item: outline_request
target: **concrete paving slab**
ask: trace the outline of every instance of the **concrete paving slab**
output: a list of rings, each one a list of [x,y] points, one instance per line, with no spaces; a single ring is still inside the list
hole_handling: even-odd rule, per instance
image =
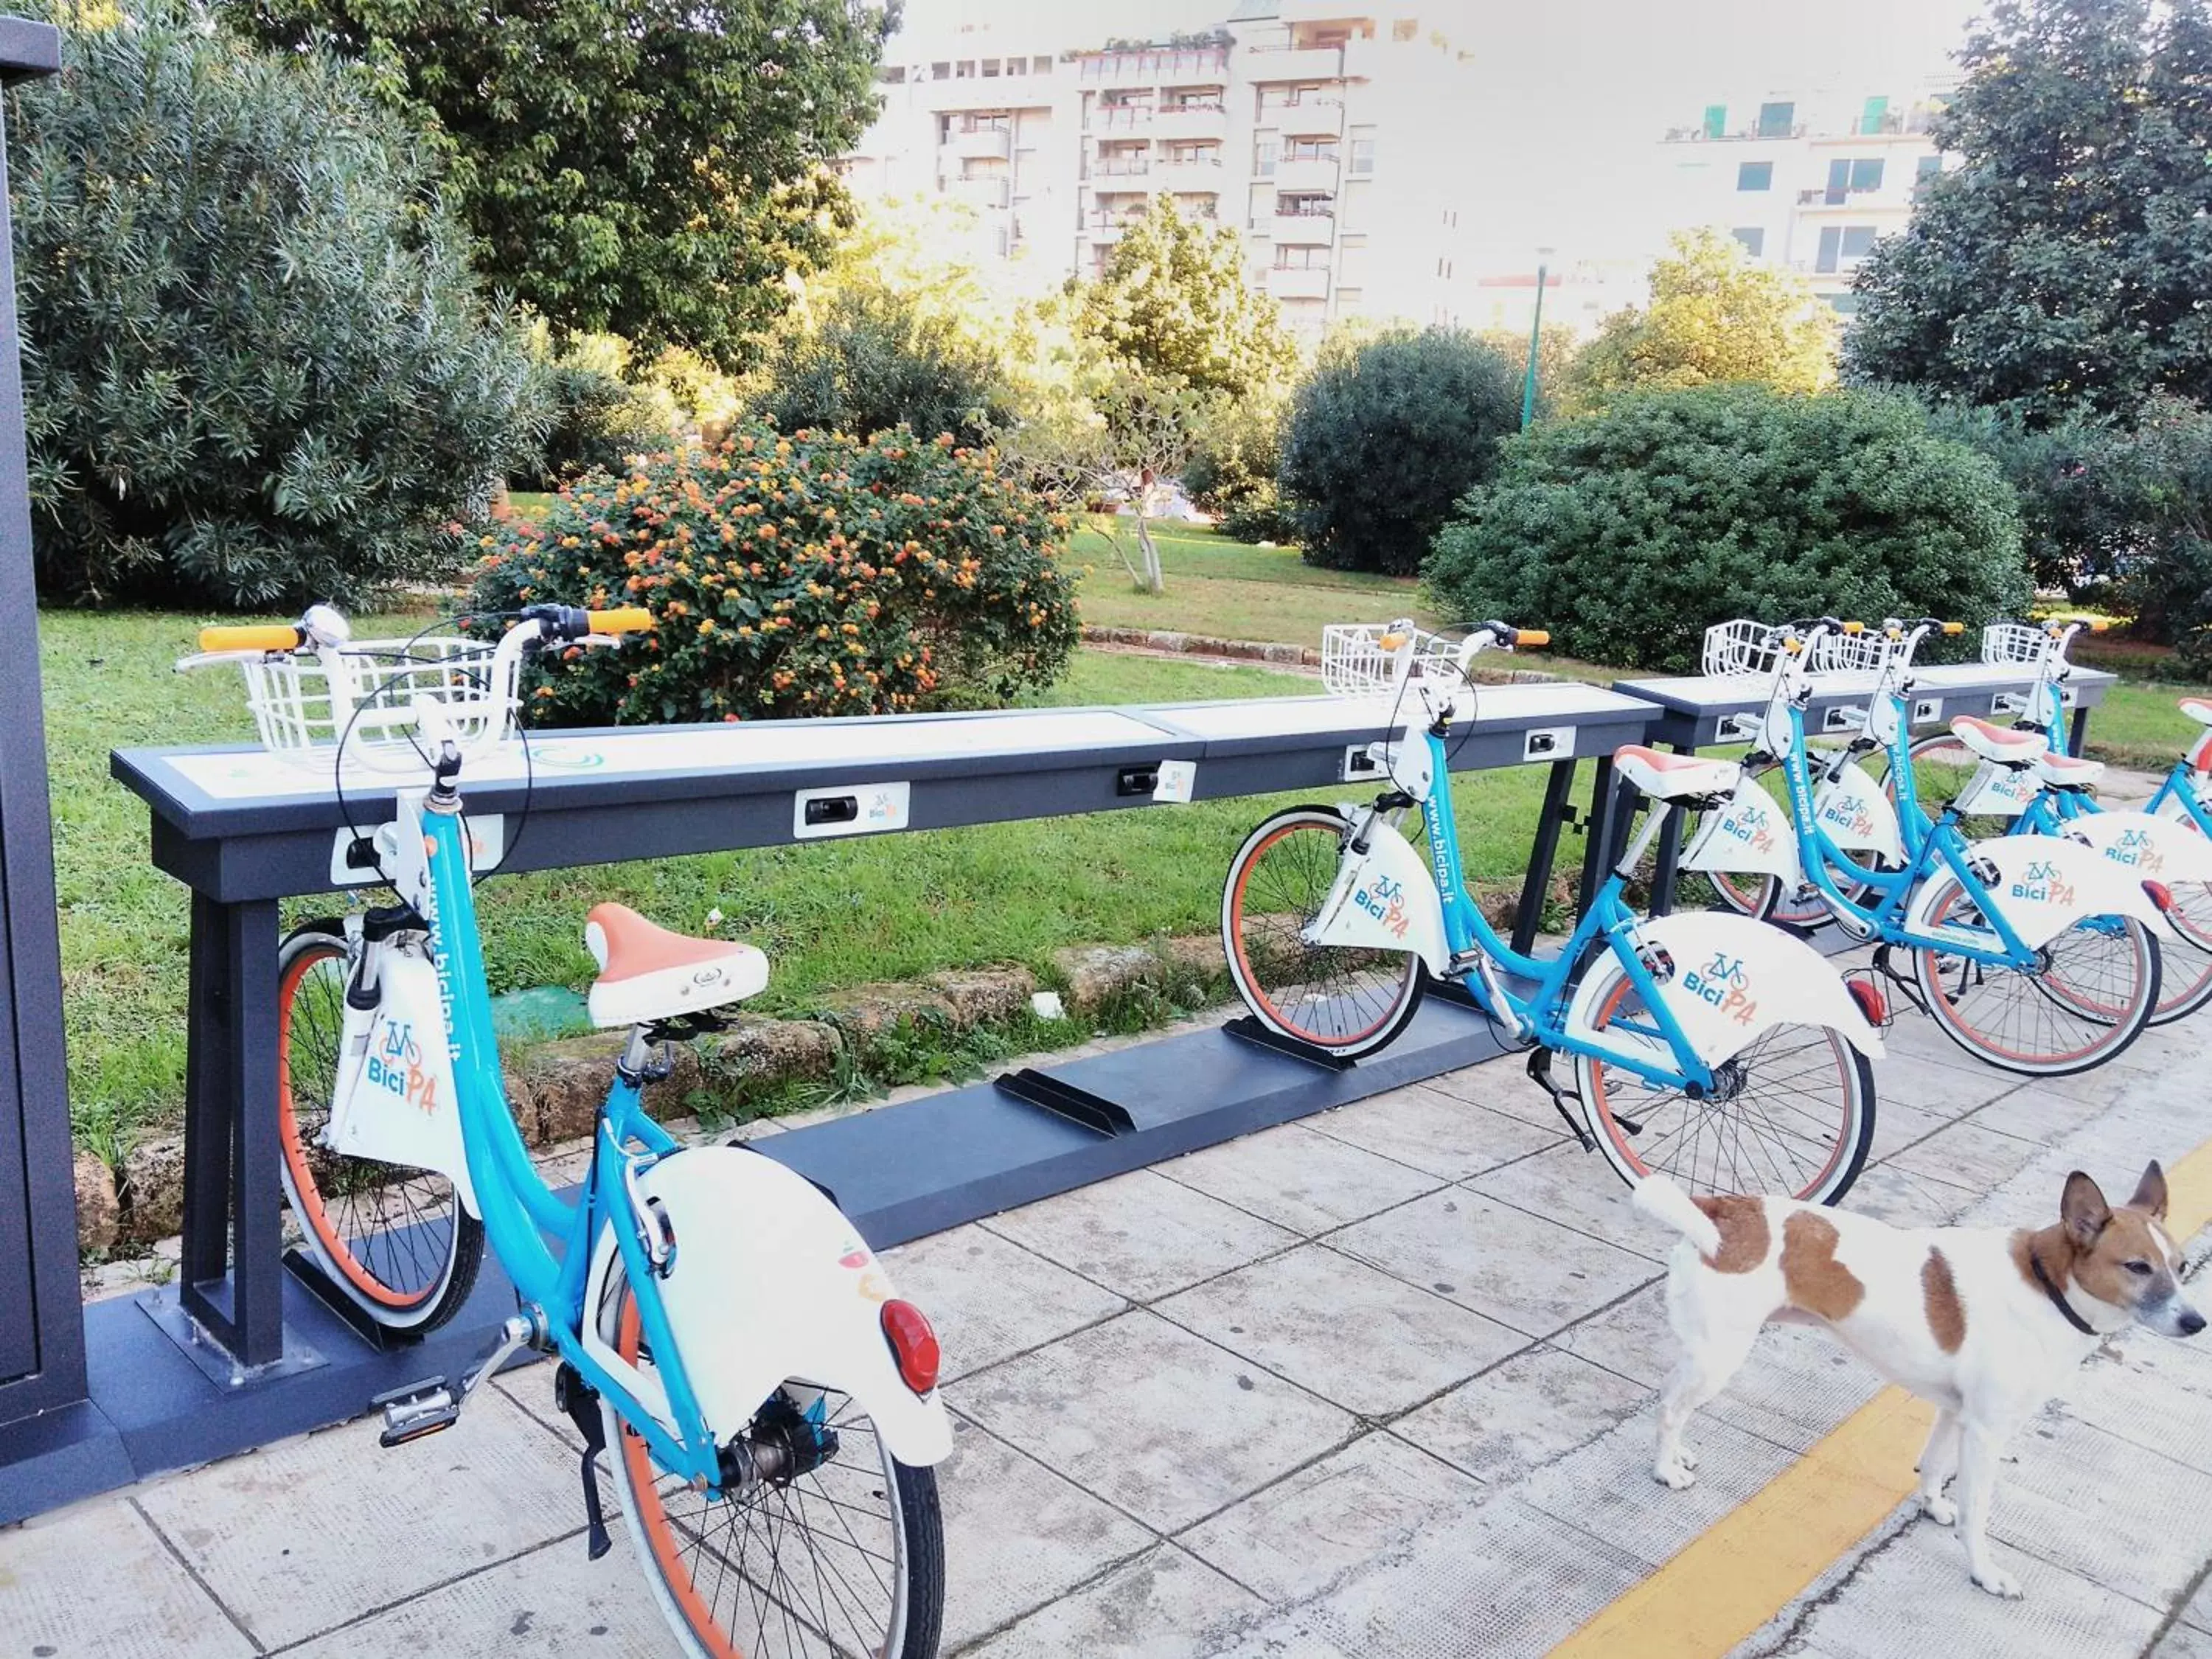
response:
[[[2062,1659],[2139,1652],[2161,1620],[2159,1612],[2039,1559],[2008,1552],[2007,1562],[2027,1591],[2024,1601],[2002,1601],[1972,1585],[1962,1550],[1950,1531],[1923,1520],[1903,1528],[1887,1545],[1867,1554],[1818,1605],[1803,1605],[1778,1621],[1779,1629],[1738,1649],[1738,1656],[1814,1652],[1839,1659],[1895,1659],[1939,1650],[1945,1659]]]
[[[1667,1322],[1662,1278],[1549,1337],[1547,1344],[1654,1389],[1663,1380],[1673,1361],[1673,1339]]]
[[[945,1645],[951,1650],[1035,1610],[1158,1542],[1154,1534],[973,1423],[955,1416],[954,1455],[938,1472],[945,1526],[947,1584]]]
[[[1158,1314],[1349,1410],[1375,1418],[1405,1411],[1527,1345],[1525,1335],[1321,1243],[1311,1243],[1217,1279],[1156,1304]]]
[[[1443,1179],[1457,1180],[1556,1145],[1564,1136],[1564,1126],[1547,1127],[1469,1104],[1443,1092],[1413,1085],[1334,1109],[1305,1121],[1318,1132]]]
[[[390,1452],[378,1447],[375,1425],[366,1421],[294,1440],[150,1487],[139,1499],[149,1519],[256,1640],[270,1648],[301,1641],[480,1567],[508,1559],[572,1531],[583,1521],[575,1466],[559,1444],[501,1392],[485,1390],[453,1430]]]
[[[2022,1552],[2084,1577],[2106,1590],[2161,1609],[2180,1599],[2212,1551],[2212,1475],[2185,1468],[2078,1420],[2047,1415],[2024,1430],[2008,1449],[2018,1460],[2004,1466],[1991,1516],[1990,1533],[2007,1550],[2006,1563]]]
[[[1547,1345],[1516,1356],[1395,1422],[1390,1431],[1488,1484],[1504,1486],[1596,1438],[1651,1397],[1650,1388]]]
[[[1899,1226],[1939,1226],[1951,1224],[1977,1197],[1975,1191],[1918,1171],[1900,1169],[1889,1162],[1866,1167],[1844,1198],[1846,1207]]]
[[[1401,1440],[1378,1431],[1283,1480],[1180,1536],[1177,1541],[1194,1554],[1273,1603],[1313,1596],[1340,1576],[1407,1545],[1426,1528],[1482,1501],[1481,1484]]]
[[[1159,1173],[1304,1237],[1321,1234],[1436,1189],[1443,1180],[1298,1124],[1291,1123],[1158,1165]]]
[[[2001,1132],[1978,1117],[1949,1126],[1887,1160],[1884,1167],[1982,1190],[2001,1184],[2028,1164],[2043,1149],[2041,1144]]]
[[[2188,1601],[2179,1609],[2178,1619],[2180,1623],[2208,1634],[2212,1634],[2212,1576],[2208,1576],[2205,1581],[2200,1583]]]
[[[1894,1103],[1954,1121],[2016,1092],[2030,1079],[1976,1060],[1914,1014],[1922,1029],[1901,1042],[1895,1035],[1907,1029],[1903,1018],[1884,1036],[1887,1053],[1875,1073],[1878,1112]]]
[[[1643,1564],[1582,1532],[1505,1496],[1434,1524],[1406,1549],[1384,1557],[1322,1594],[1253,1627],[1255,1634],[1316,1625],[1346,1652],[1372,1659],[1516,1659],[1543,1654],[1644,1576]]]
[[[1702,1412],[1692,1422],[1685,1442],[1698,1460],[1696,1485],[1677,1492],[1653,1479],[1651,1473],[1656,1405],[1644,1407],[1585,1447],[1534,1472],[1516,1489],[1520,1500],[1655,1566],[1663,1563],[1796,1461],[1796,1454]]]
[[[1332,1243],[1362,1260],[1534,1337],[1543,1337],[1619,1297],[1659,1271],[1652,1261],[1462,1188],[1431,1195],[1351,1227],[1333,1237]]]
[[[1129,1299],[1148,1302],[1297,1243],[1298,1236],[1146,1169],[1069,1192],[991,1218],[982,1226]]]
[[[1975,1113],[1972,1121],[2045,1147],[2055,1145],[2077,1131],[2104,1109],[2075,1096],[2043,1086],[2039,1081],[2033,1079]]]
[[[0,1533],[0,1651],[15,1659],[229,1659],[258,1651],[167,1548],[156,1530],[125,1500],[110,1499],[85,1504]]]
[[[1563,1123],[1547,1096],[1526,1077],[1525,1063],[1507,1060],[1478,1065],[1423,1080],[1414,1086],[1459,1103],[1485,1108],[1550,1132],[1565,1133]]]
[[[1137,1310],[952,1385],[945,1395],[955,1407],[1084,1487],[1162,1533],[1181,1530],[1347,1440],[1357,1427],[1351,1415],[1148,1311]]]
[[[639,1659],[677,1653],[676,1641],[663,1619],[618,1518],[610,1516],[616,1547],[599,1562],[588,1561],[581,1536],[555,1542],[435,1589],[289,1651],[289,1659],[391,1659],[393,1655],[436,1655],[441,1659],[501,1659],[522,1652],[554,1656],[605,1656],[606,1659]]]
[[[1678,1236],[1641,1218],[1632,1206],[1631,1190],[1599,1153],[1586,1152],[1570,1140],[1508,1165],[1467,1179],[1465,1187],[1519,1209],[1581,1231],[1615,1247],[1662,1262]]]
[[[944,1359],[943,1377],[948,1382],[1124,1310],[1127,1300],[981,1226],[970,1225],[917,1241],[884,1254],[899,1293],[925,1310],[939,1335]]]
[[[2204,1473],[2212,1471],[2212,1351],[2137,1328],[2106,1343],[2086,1362],[2057,1408],[2062,1413],[2154,1453]]]
[[[1908,1103],[1893,1097],[1888,1067],[1876,1072],[1875,1130],[1869,1152],[1870,1163],[1888,1158],[1913,1143],[1925,1139],[1957,1120],[1957,1115]]]
[[[1262,1611],[1260,1600],[1172,1544],[1164,1544],[989,1640],[966,1650],[979,1659],[1067,1659],[1075,1654],[1098,1659],[1208,1659],[1222,1651],[1225,1626]]]
[[[2212,1659],[2212,1635],[2186,1625],[2177,1624],[2149,1651],[2148,1659]]]
[[[1771,1325],[1763,1330],[1750,1356],[1721,1395],[1703,1409],[1699,1417],[1714,1416],[1798,1452],[1809,1449],[1880,1391],[1883,1380],[1827,1332],[1800,1326]],[[1671,1341],[1657,1356],[1671,1365],[1675,1350]]]

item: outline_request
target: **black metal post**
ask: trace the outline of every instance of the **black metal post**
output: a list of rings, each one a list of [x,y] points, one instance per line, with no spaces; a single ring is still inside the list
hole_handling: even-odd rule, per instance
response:
[[[1676,897],[1679,861],[1681,850],[1683,814],[1678,810],[1668,812],[1659,835],[1649,914],[1655,917],[1671,914]],[[1670,745],[1677,754],[1695,755],[1695,745],[1678,744]],[[1652,810],[1660,810],[1655,803]]]
[[[39,662],[34,638],[22,637],[0,659],[0,1425],[23,1419],[87,1399],[85,1352],[78,1286],[75,1187],[64,1048],[56,904]],[[37,614],[11,232],[8,222],[3,120],[0,120],[0,612],[27,623]],[[55,73],[60,63],[60,33],[50,24],[0,17],[0,87]]]
[[[2087,704],[2076,706],[2071,719],[2069,737],[2068,751],[2072,757],[2080,757],[2085,752],[2090,710]]]
[[[1547,898],[1560,836],[1574,815],[1570,799],[1576,764],[1571,759],[1555,762],[1550,768],[1537,829],[1510,941],[1512,950],[1525,956],[1533,950]]]
[[[1614,763],[1610,754],[1600,757],[1595,768],[1586,830],[1583,871],[1577,894],[1577,918],[1589,913],[1605,879],[1617,836],[1618,812]]]

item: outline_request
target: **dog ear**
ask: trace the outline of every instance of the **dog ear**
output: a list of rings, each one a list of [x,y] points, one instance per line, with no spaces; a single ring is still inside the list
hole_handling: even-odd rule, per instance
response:
[[[2111,1218],[2110,1208],[2098,1184],[2086,1173],[2076,1170],[2069,1174],[2062,1195],[2061,1218],[2069,1238],[2079,1249],[2087,1249],[2094,1244]]]
[[[2130,1206],[2147,1212],[2155,1219],[2163,1221],[2167,1214],[2168,1199],[2167,1183],[2160,1164],[2154,1159],[2147,1167],[2130,1202]]]

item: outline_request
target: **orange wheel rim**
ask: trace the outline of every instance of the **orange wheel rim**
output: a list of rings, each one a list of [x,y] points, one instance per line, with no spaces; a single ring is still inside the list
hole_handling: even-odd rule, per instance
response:
[[[1373,1022],[1358,1031],[1331,1036],[1312,1032],[1307,1026],[1280,1009],[1258,977],[1257,969],[1246,951],[1243,926],[1246,889],[1253,872],[1266,852],[1292,834],[1320,828],[1309,822],[1283,825],[1262,842],[1238,867],[1231,909],[1235,921],[1232,942],[1245,981],[1270,1018],[1320,1048],[1348,1047],[1378,1032],[1397,1009],[1395,999]]]

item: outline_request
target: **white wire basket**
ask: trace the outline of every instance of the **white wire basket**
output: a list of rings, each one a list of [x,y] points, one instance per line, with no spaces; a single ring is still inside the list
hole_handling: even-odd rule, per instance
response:
[[[2047,643],[2046,635],[2039,626],[2014,623],[2002,623],[1987,625],[1983,631],[1981,657],[1984,664],[2036,665],[2041,662]]]
[[[1701,657],[1701,672],[1710,677],[1771,676],[1778,666],[1780,653],[1779,643],[1771,639],[1775,631],[1771,625],[1748,618],[1739,618],[1711,626],[1705,633]]]
[[[342,647],[239,659],[261,741],[269,750],[325,770],[336,763],[357,764],[381,772],[421,772],[426,751],[416,738],[425,710],[434,708],[465,759],[480,757],[514,733],[520,656],[496,663],[496,642],[453,636],[427,636],[410,639],[351,641]]]
[[[1814,645],[1809,667],[1813,672],[1872,672],[1879,671],[1885,664],[1893,646],[1899,642],[1890,641],[1879,628],[1869,627],[1856,634],[1826,633]]]
[[[1381,644],[1384,635],[1413,639],[1408,671],[1456,666],[1463,642],[1417,629],[1382,624],[1328,624],[1323,628],[1322,666],[1324,688],[1334,696],[1354,697],[1387,694],[1397,688],[1399,671],[1399,653]]]

